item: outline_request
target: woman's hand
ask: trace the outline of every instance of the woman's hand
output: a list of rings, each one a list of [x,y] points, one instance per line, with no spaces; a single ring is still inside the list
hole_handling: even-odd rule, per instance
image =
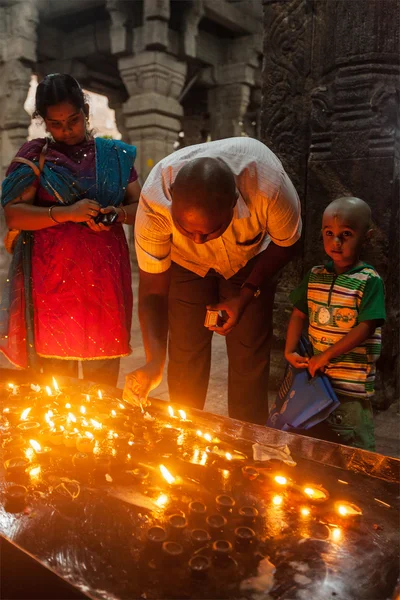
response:
[[[68,209],[68,220],[77,223],[85,222],[89,222],[93,217],[96,217],[100,210],[100,204],[94,200],[89,199],[85,198],[67,207]]]
[[[291,352],[293,353],[285,353],[285,358],[289,364],[291,364],[295,369],[307,368],[309,363],[309,359],[300,355],[296,352]]]

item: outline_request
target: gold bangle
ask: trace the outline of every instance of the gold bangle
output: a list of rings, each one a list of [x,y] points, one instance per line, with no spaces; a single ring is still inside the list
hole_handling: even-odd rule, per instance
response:
[[[58,205],[53,205],[49,207],[48,214],[49,218],[54,222],[58,224],[62,223],[61,222],[56,220],[53,215],[52,212],[52,210]]]
[[[124,217],[123,221],[122,222],[124,225],[127,221],[128,216],[126,211],[124,208],[124,207],[120,206],[120,210],[122,210]]]

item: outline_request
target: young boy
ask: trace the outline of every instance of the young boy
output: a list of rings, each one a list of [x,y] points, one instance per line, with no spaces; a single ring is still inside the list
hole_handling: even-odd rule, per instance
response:
[[[329,378],[341,404],[325,421],[336,442],[375,451],[375,444],[371,404],[370,400],[374,393],[375,363],[381,352],[381,326],[385,320],[384,291],[383,282],[374,268],[361,261],[359,257],[363,244],[371,235],[371,212],[369,206],[362,200],[352,197],[342,197],[330,203],[323,214],[322,231],[324,250],[331,259],[326,266],[315,266],[308,273],[298,288],[293,291],[290,298],[294,306],[288,328],[284,358],[295,368],[307,368],[313,377],[317,371],[324,371]],[[295,351],[306,320],[308,320],[308,334],[315,354],[309,359],[302,357]]]

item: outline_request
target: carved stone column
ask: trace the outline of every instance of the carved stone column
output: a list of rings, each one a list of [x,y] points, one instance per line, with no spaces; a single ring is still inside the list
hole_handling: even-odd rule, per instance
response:
[[[36,59],[36,32],[38,17],[36,2],[29,0],[17,0],[0,6],[0,158],[0,176],[2,180],[9,164],[19,148],[26,140],[31,119],[24,109],[24,105],[29,88],[33,65]],[[5,233],[4,215],[0,214],[0,274],[6,270],[9,260],[8,256],[4,249],[2,241]]]
[[[307,159],[310,138],[309,125],[310,103],[309,93],[312,88],[311,69],[313,16],[310,3],[305,0],[291,0],[287,2],[264,0],[264,57],[262,79],[261,139],[280,159],[294,184],[302,202],[303,218],[306,208]],[[280,276],[275,299],[274,318],[274,341],[271,356],[271,388],[278,386],[283,376],[285,365],[283,355],[288,320],[291,312],[291,306],[288,299],[289,292],[300,282],[302,269],[302,259],[290,262]]]
[[[130,142],[138,147],[138,157],[136,163],[138,172],[144,181],[154,164],[173,151],[181,126],[180,120],[183,114],[183,110],[178,100],[185,81],[187,65],[166,53],[146,51],[136,55],[119,59],[119,65],[120,73],[130,97],[124,105],[125,125],[129,133]]]

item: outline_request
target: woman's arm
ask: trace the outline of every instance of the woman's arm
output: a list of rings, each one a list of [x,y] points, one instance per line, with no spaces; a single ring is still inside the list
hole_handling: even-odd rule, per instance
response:
[[[33,185],[28,188],[17,198],[13,200],[5,206],[4,210],[6,222],[9,229],[13,229],[29,231],[33,231],[55,226],[55,225],[69,221],[76,222],[85,222],[98,214],[100,208],[97,202],[93,200],[84,199],[72,205],[66,206],[57,205],[53,207],[50,214],[49,208],[34,206],[33,203],[37,187]]]

